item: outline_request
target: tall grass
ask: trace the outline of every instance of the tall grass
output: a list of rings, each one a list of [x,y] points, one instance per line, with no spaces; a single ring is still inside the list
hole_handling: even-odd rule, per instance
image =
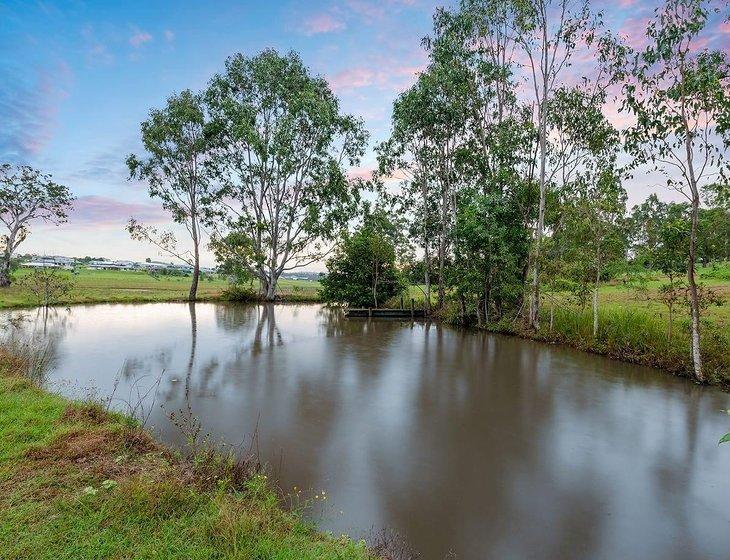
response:
[[[31,337],[20,337],[16,335],[6,337],[0,341],[0,372],[4,375],[12,375],[27,378],[39,386],[45,381],[45,376],[51,365],[53,355],[50,343],[41,341]]]
[[[568,345],[586,351],[633,363],[656,367],[680,376],[693,377],[693,370],[690,352],[690,336],[689,319],[675,320],[672,337],[669,339],[667,321],[642,309],[628,308],[615,308],[599,311],[599,328],[597,334],[593,336],[593,322],[591,309],[582,310],[568,305],[554,308],[552,324],[547,317],[543,319],[540,330],[536,331],[526,328],[521,321],[511,318],[487,325],[486,330],[549,342]],[[721,328],[709,321],[703,319],[702,326],[701,350],[705,373],[709,383],[730,388],[730,338]],[[458,309],[452,305],[441,316],[448,322],[459,322]]]

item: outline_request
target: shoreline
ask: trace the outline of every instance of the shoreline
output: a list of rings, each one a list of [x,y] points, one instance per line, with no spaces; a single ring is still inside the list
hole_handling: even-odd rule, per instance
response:
[[[203,442],[187,456],[160,443],[153,435],[128,416],[107,410],[100,402],[74,401],[40,387],[20,372],[22,359],[0,347],[0,452],[0,547],[7,559],[113,557],[134,557],[152,555],[165,550],[174,551],[175,556],[234,558],[244,551],[245,557],[282,557],[309,560],[376,560],[380,557],[363,542],[322,533],[298,512],[284,510],[281,497],[254,458],[236,458]]]

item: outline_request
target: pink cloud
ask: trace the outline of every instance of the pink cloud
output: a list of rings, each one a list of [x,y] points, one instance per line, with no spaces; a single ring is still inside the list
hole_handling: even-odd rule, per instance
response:
[[[624,37],[628,44],[630,46],[636,49],[641,49],[647,46],[648,42],[648,37],[646,33],[649,18],[631,18],[626,20],[620,30],[620,34]]]
[[[132,216],[144,223],[159,223],[171,220],[160,206],[152,203],[130,203],[99,195],[80,196],[74,203],[74,207],[69,216],[69,223],[74,226],[85,227],[117,227],[121,230]]]
[[[146,32],[142,31],[137,31],[130,37],[129,42],[134,48],[138,48],[144,44],[152,40],[152,35]]]
[[[347,5],[353,12],[369,20],[378,20],[383,18],[385,14],[385,9],[380,3],[363,0],[348,0]]]
[[[0,151],[6,158],[27,161],[30,157],[40,154],[53,136],[56,126],[57,116],[62,103],[68,96],[68,88],[73,79],[72,71],[66,63],[61,61],[54,67],[38,69],[35,79],[10,81],[7,86],[0,91],[0,105],[5,111],[3,125],[0,129]]]
[[[726,34],[730,34],[730,21],[723,21],[719,26],[719,31],[722,33]]]
[[[353,167],[348,170],[347,174],[350,179],[360,179],[366,181],[370,180],[373,174],[376,170],[375,166],[363,166],[361,167]]]
[[[306,20],[304,23],[304,31],[306,35],[313,35],[323,33],[327,33],[341,30],[345,28],[345,23],[335,18],[329,14],[323,13],[314,15]]]
[[[629,7],[633,6],[636,2],[638,0],[620,0],[619,2],[619,6],[623,8]]]
[[[424,70],[424,66],[418,65],[401,65],[390,67],[379,65],[377,70],[372,68],[362,67],[350,68],[337,73],[329,79],[330,85],[334,91],[340,92],[373,86],[384,89],[399,91],[410,85],[415,79],[418,73]]]

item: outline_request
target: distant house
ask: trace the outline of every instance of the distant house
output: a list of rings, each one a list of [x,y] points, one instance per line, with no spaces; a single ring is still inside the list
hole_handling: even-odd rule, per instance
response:
[[[139,268],[139,264],[132,261],[121,261],[99,260],[91,261],[86,265],[88,269],[97,270],[135,270]]]
[[[75,259],[67,257],[57,256],[36,256],[19,264],[20,266],[26,268],[56,268],[68,270],[72,270],[76,264]]]

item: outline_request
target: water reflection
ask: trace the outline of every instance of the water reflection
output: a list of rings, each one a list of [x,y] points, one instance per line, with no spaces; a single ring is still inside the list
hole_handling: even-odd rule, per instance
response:
[[[338,311],[314,306],[149,304],[77,307],[44,320],[43,329],[56,340],[57,358],[52,381],[72,380],[77,388],[92,385],[110,391],[119,372],[120,393],[150,383],[164,370],[157,398],[169,411],[185,407],[186,394],[207,431],[232,443],[244,440],[258,422],[262,452],[277,469],[281,484],[327,491],[333,504],[321,521],[325,528],[360,535],[375,527],[389,527],[405,535],[426,558],[441,558],[451,550],[460,558],[724,558],[730,548],[730,477],[730,450],[716,446],[717,438],[727,430],[728,395],[661,374],[574,351],[513,339],[455,330],[432,324],[344,319]],[[149,419],[166,441],[182,443],[158,406]],[[37,317],[23,328],[39,328]]]

